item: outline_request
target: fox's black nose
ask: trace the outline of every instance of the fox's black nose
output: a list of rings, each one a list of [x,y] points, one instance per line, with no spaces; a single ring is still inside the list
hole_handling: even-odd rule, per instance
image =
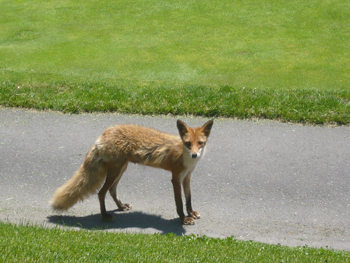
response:
[[[196,158],[197,156],[197,154],[195,152],[193,155],[192,153],[192,158]]]

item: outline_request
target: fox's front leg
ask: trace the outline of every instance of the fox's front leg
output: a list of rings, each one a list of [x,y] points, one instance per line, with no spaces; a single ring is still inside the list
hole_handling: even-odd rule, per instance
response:
[[[179,174],[175,174],[173,173],[172,181],[174,192],[176,206],[178,215],[179,215],[180,219],[182,224],[187,225],[192,225],[194,224],[194,220],[193,217],[186,217],[183,211],[183,206],[181,194],[181,183]]]
[[[199,219],[200,218],[200,214],[192,209],[191,198],[191,189],[190,185],[191,179],[191,173],[190,173],[184,178],[183,182],[183,186],[185,195],[186,203],[186,207],[188,215],[189,216],[195,219]]]

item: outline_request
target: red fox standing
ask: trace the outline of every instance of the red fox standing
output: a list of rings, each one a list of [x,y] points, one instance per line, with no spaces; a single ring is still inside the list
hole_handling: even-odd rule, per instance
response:
[[[107,213],[105,205],[105,197],[108,190],[120,210],[127,210],[131,209],[131,205],[121,203],[116,191],[118,183],[127,167],[128,162],[137,163],[167,170],[172,172],[172,181],[174,192],[176,205],[178,214],[182,223],[186,225],[194,224],[194,219],[200,218],[200,214],[192,209],[190,184],[191,174],[202,155],[214,121],[210,120],[201,127],[195,128],[189,128],[182,120],[177,120],[177,126],[181,138],[149,128],[133,125],[116,125],[105,130],[86,155],[84,162],[70,180],[65,184],[57,189],[50,203],[55,210],[67,210],[77,202],[92,194],[96,193],[98,189],[100,189],[98,194],[102,219],[106,221],[113,221],[113,216]],[[188,216],[184,215],[181,193],[181,185],[182,183],[185,195]],[[105,183],[100,190],[103,181]]]

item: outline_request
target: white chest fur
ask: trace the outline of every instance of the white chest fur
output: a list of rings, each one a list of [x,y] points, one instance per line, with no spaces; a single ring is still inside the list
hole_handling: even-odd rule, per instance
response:
[[[192,173],[196,166],[199,161],[203,155],[204,153],[204,148],[201,148],[201,149],[196,158],[192,158],[192,157],[189,150],[186,148],[183,158],[183,163],[186,168],[180,175],[180,179],[182,182],[184,178],[190,173]]]

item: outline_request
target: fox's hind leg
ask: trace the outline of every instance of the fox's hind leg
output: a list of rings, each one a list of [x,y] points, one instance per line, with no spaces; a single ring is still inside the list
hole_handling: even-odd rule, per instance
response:
[[[117,187],[120,180],[123,174],[127,167],[128,163],[126,162],[122,168],[121,172],[120,173],[114,183],[109,190],[110,194],[118,207],[119,210],[122,211],[130,210],[132,207],[132,205],[127,203],[123,204],[119,198],[117,194]]]
[[[112,163],[108,163],[107,166],[108,172],[107,170],[107,175],[106,180],[103,186],[99,192],[98,194],[100,205],[101,216],[104,221],[111,221],[114,219],[112,215],[108,213],[107,213],[105,205],[105,198],[107,191],[111,189],[115,182],[120,180],[121,177],[126,168],[127,164],[126,160],[125,162]]]

